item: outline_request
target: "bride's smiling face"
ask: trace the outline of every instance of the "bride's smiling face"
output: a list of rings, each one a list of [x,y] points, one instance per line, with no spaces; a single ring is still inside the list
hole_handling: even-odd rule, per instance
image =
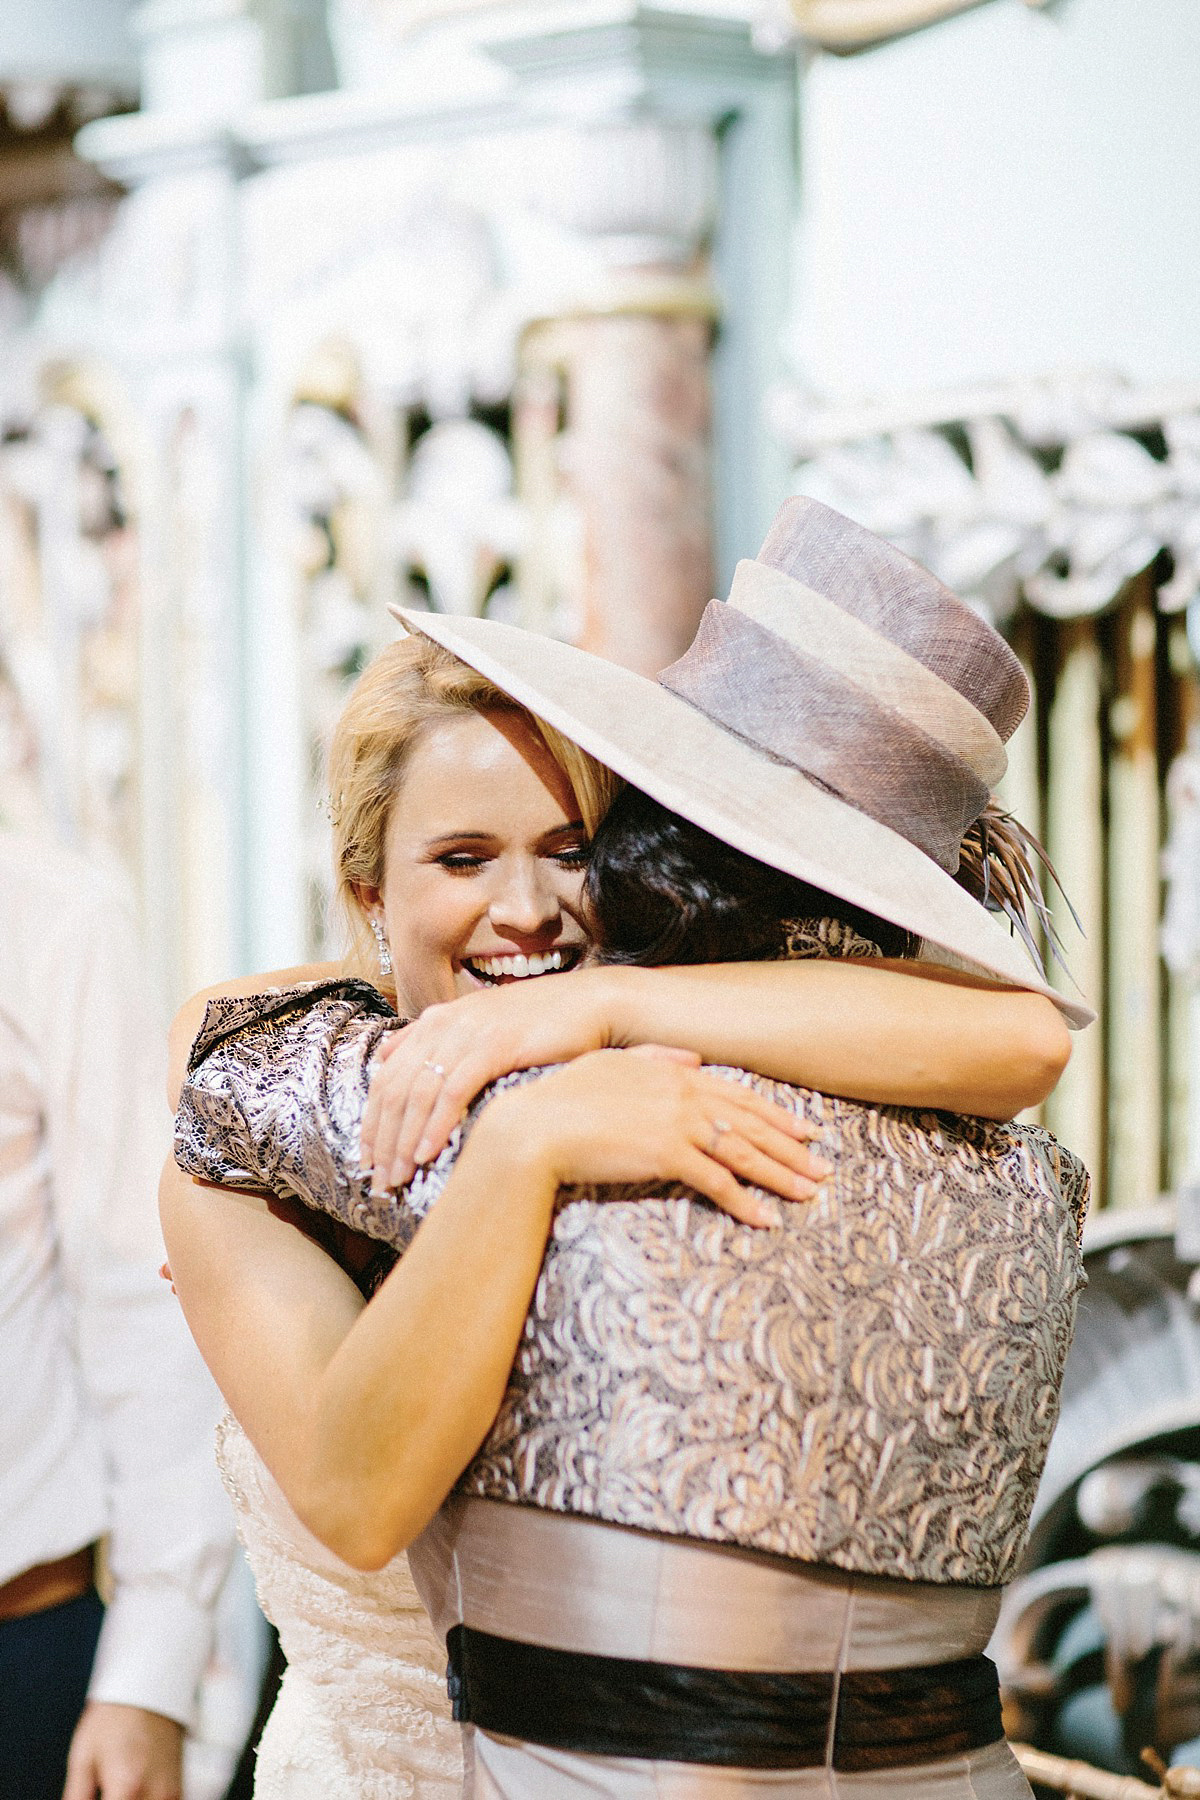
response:
[[[382,889],[362,889],[361,900],[384,925],[393,962],[399,1011],[410,1018],[427,1006],[492,985],[573,967],[588,948],[582,897],[588,842],[571,786],[540,737],[519,712],[464,712],[426,725],[412,749],[388,819]]]

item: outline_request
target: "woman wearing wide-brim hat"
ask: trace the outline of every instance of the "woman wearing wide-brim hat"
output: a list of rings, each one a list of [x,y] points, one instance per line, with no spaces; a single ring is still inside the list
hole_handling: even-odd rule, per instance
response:
[[[1053,1422],[1078,1282],[1082,1171],[1037,1129],[865,1106],[793,1090],[788,1103],[820,1126],[835,1169],[814,1205],[755,1235],[683,1196],[613,1203],[585,1193],[559,1212],[527,1325],[522,1303],[490,1346],[502,1369],[520,1337],[521,1356],[497,1426],[413,1556],[452,1651],[462,1716],[476,1728],[474,1795],[512,1797],[879,1793],[999,1800],[1029,1792],[1001,1741],[994,1671],[981,1653],[1019,1550]],[[654,684],[499,625],[404,617],[631,782],[672,824],[670,876],[706,937],[726,900],[761,934],[772,904],[788,946],[870,956],[872,922],[920,937],[926,955],[1003,982],[1047,990],[1006,931],[953,877],[965,843],[977,888],[1015,915],[1030,884],[1018,837],[981,819],[1027,696],[1019,666],[996,636],[917,567],[825,509],[793,502],[727,603],[714,603],[691,652]],[[549,1229],[559,1180],[605,1174],[604,1147],[620,1134],[611,1056],[528,1081],[481,1105],[456,1167],[449,1152],[399,1200],[375,1200],[356,1175],[354,1093],[338,1079],[363,1064],[340,997],[335,1037],[313,1064],[314,1032],[288,1035],[287,1008],[216,1020],[196,1049],[182,1136],[192,1172],[235,1185],[283,1171],[292,1191],[378,1237],[404,1243],[439,1195],[434,1234],[443,1247],[450,1208],[540,1193]],[[386,1359],[328,1428],[333,1452],[384,1542],[390,1520],[412,1522],[414,1466],[394,1419],[413,1407],[411,1366],[389,1371]],[[476,1350],[468,1314],[444,1287],[457,1387]],[[368,1312],[401,1321],[403,1281],[429,1239],[423,1234]],[[238,1101],[237,1038],[255,1068],[245,1106]],[[384,1407],[392,1459],[368,1464]],[[427,1392],[415,1410],[436,1435],[442,1421]],[[321,1179],[306,1184],[306,1132]],[[834,925],[811,918],[815,895]]]

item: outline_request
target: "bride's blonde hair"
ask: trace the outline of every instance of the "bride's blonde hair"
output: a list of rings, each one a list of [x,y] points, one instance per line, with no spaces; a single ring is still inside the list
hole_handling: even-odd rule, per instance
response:
[[[414,632],[376,655],[355,683],[332,736],[328,765],[336,902],[349,932],[350,961],[365,973],[375,967],[375,946],[367,914],[358,896],[359,887],[381,887],[391,806],[413,746],[424,727],[435,720],[468,712],[509,712],[525,716],[569,781],[588,836],[594,832],[621,784],[619,778],[548,724],[523,709],[477,671],[428,638]]]

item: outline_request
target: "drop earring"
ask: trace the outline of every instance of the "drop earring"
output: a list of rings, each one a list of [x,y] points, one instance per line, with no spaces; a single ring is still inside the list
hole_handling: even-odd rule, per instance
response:
[[[377,943],[381,976],[386,977],[392,975],[393,967],[389,945],[380,920],[376,917],[372,917],[371,924]]]

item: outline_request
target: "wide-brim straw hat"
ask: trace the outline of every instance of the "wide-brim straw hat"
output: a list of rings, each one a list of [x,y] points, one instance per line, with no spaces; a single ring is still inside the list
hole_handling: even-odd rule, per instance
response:
[[[502,622],[391,608],[404,627],[444,646],[514,700],[663,805],[746,854],[917,934],[924,959],[1051,997],[1071,1025],[1083,1026],[1094,1016],[1087,1007],[1053,992],[1012,930],[954,880],[963,834],[980,816],[1006,765],[1005,743],[1028,708],[1029,685],[1018,660],[999,634],[925,570],[876,535],[813,500],[786,501],[757,559],[739,563],[728,602],[711,601],[691,648],[655,680],[553,639]]]

